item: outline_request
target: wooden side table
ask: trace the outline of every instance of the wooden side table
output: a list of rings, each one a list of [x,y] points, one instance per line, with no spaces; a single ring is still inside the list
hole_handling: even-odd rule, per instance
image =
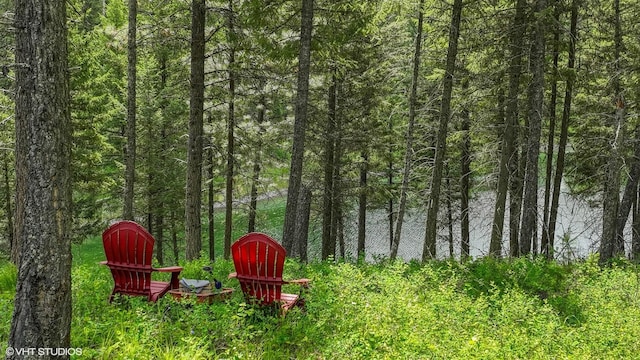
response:
[[[230,298],[234,290],[233,288],[212,289],[211,285],[206,286],[198,293],[192,291],[186,288],[181,285],[179,289],[173,289],[168,292],[178,301],[188,298],[195,297],[197,298],[197,303],[203,303],[210,304],[217,301],[222,301],[226,300]]]

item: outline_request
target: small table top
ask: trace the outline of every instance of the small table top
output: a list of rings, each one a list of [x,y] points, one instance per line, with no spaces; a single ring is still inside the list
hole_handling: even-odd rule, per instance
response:
[[[206,303],[210,304],[216,301],[222,301],[226,300],[231,297],[234,290],[233,288],[211,289],[210,286],[204,288],[198,293],[189,290],[181,286],[179,289],[175,289],[168,291],[176,300],[180,301],[184,298],[187,298],[195,296],[197,297],[197,303]]]

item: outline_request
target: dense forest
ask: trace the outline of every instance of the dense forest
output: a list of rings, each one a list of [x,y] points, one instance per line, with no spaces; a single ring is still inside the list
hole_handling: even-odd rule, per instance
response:
[[[288,192],[284,229],[278,236],[291,254],[306,259],[308,219],[319,224],[322,258],[344,256],[345,216],[357,214],[357,255],[366,249],[365,223],[368,209],[385,209],[388,218],[390,258],[396,256],[406,209],[425,208],[426,214],[423,260],[436,257],[436,242],[450,240],[463,258],[469,255],[469,202],[479,193],[492,192],[492,231],[485,241],[487,253],[498,256],[537,254],[553,257],[560,192],[568,190],[603,209],[600,260],[640,252],[640,231],[625,239],[625,225],[639,230],[640,129],[635,111],[639,100],[637,67],[640,5],[632,0],[438,1],[373,0],[365,1],[205,0],[73,0],[67,1],[68,54],[71,128],[72,225],[75,242],[99,233],[114,218],[129,218],[144,224],[156,236],[158,262],[176,262],[176,257],[194,259],[202,253],[228,257],[233,216],[242,211],[249,217],[248,231],[255,230],[256,202],[261,195]],[[14,2],[0,0],[0,78],[1,246],[6,255],[14,248],[15,177],[15,72],[23,65],[15,60]],[[213,253],[214,203],[224,202],[224,253]],[[446,236],[455,222],[459,236]]]

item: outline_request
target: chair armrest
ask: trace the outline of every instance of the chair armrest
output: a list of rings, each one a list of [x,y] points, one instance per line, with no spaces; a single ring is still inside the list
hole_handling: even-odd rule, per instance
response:
[[[179,287],[179,275],[183,268],[179,266],[171,266],[173,267],[168,267],[153,269],[159,272],[168,272],[172,273],[170,284],[170,289],[178,289]]]
[[[178,272],[178,273],[182,271],[183,269],[182,267],[178,266],[174,266],[170,267],[158,268],[153,269],[159,272],[172,272],[170,273]]]
[[[237,278],[237,272],[233,272],[228,275],[228,279]]]
[[[108,263],[108,261],[104,260],[106,261],[102,261],[98,263],[101,265],[107,265]]]

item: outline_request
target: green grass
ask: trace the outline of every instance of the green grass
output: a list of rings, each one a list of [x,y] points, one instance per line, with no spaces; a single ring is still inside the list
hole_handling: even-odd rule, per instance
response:
[[[294,309],[285,318],[275,317],[245,303],[235,280],[226,280],[226,275],[234,267],[229,261],[216,261],[213,271],[215,276],[237,290],[229,302],[204,305],[177,303],[167,296],[154,305],[137,298],[120,298],[111,305],[106,302],[113,282],[108,270],[96,264],[102,254],[99,238],[91,238],[81,245],[74,245],[72,346],[84,349],[82,358],[113,359],[371,359],[600,359],[635,358],[640,351],[640,273],[635,265],[625,263],[608,269],[597,268],[597,258],[568,266],[537,260],[505,260],[483,259],[464,264],[452,262],[356,264],[319,262],[303,265],[288,259],[285,269],[286,278],[308,277],[312,279],[312,286],[305,295],[307,302],[306,314]],[[7,343],[13,299],[2,295],[0,303],[0,342]],[[10,264],[0,264],[0,289],[5,293],[15,287],[15,271]],[[208,262],[204,259],[186,264],[183,277],[207,278],[200,268]]]
[[[15,292],[17,275],[17,270],[15,266],[11,263],[0,259],[0,299],[12,299]]]

